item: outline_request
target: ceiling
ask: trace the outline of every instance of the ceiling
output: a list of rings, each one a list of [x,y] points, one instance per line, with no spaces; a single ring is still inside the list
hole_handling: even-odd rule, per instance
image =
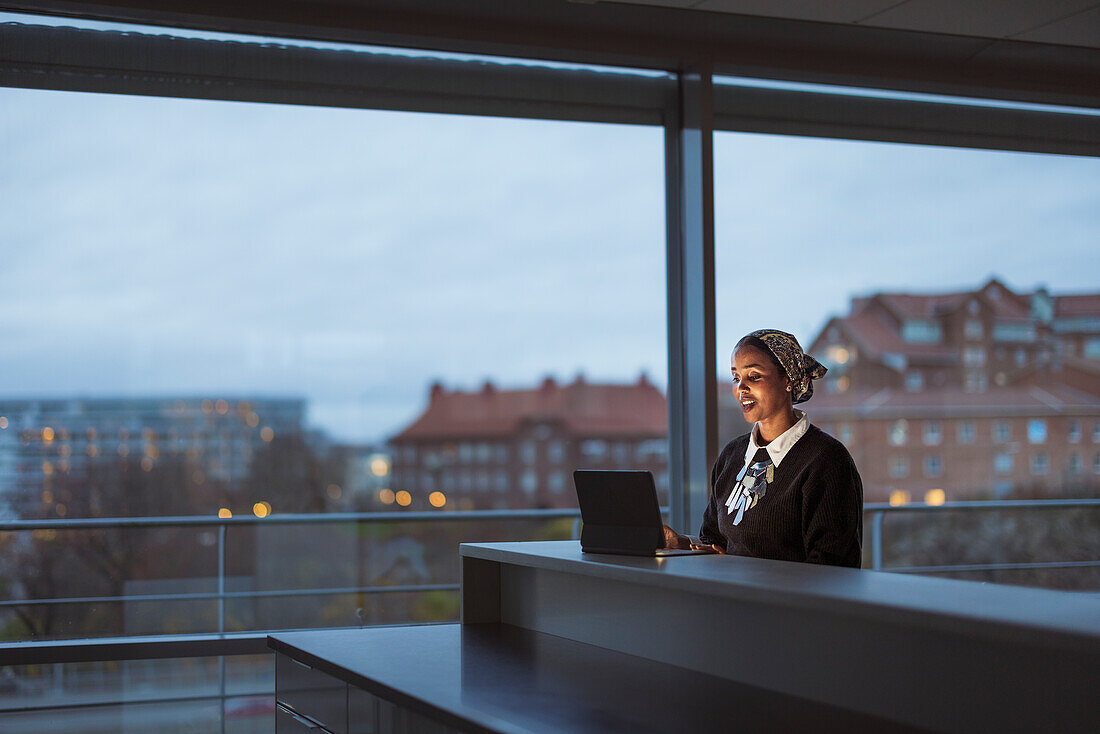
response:
[[[0,0],[0,9],[95,19],[279,37],[312,39],[569,62],[661,69],[709,68],[717,74],[901,90],[1095,108],[1100,108],[1100,0]]]
[[[714,12],[968,36],[1100,48],[1100,2],[1089,0],[847,0],[841,2],[825,2],[821,0],[599,0],[603,2],[656,6]]]

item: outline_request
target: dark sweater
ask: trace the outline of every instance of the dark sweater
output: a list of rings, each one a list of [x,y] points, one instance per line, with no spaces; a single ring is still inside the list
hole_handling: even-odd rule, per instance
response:
[[[774,472],[774,481],[767,486],[766,495],[750,510],[746,511],[740,524],[734,525],[724,503],[734,488],[737,475],[743,466],[750,436],[746,434],[727,443],[712,469],[710,494],[700,533],[700,541],[725,547],[729,554],[771,559],[816,563],[859,568],[861,564],[863,490],[861,480],[850,454],[842,443],[812,425],[790,449]]]

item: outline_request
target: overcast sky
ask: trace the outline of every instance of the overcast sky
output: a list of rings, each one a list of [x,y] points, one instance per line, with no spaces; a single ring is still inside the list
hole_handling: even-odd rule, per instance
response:
[[[342,439],[373,440],[389,435],[417,416],[434,378],[451,387],[476,388],[485,378],[505,387],[529,386],[549,373],[559,379],[634,380],[642,370],[662,386],[666,378],[662,133],[653,128],[0,89],[0,395],[298,395],[310,399],[312,422]],[[807,344],[829,315],[845,311],[850,296],[882,290],[925,292],[976,288],[994,273],[1015,289],[1046,285],[1056,293],[1100,290],[1100,160],[719,133],[716,143],[718,353],[721,363],[738,336],[762,325],[787,329]]]

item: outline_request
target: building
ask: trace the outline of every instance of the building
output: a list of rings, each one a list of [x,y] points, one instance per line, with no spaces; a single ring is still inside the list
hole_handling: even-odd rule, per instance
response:
[[[643,374],[633,385],[587,383],[581,376],[565,386],[548,377],[534,389],[500,390],[488,381],[478,392],[450,391],[438,383],[431,386],[428,406],[414,422],[390,440],[393,468],[393,486],[398,504],[424,509],[440,506],[468,509],[576,506],[571,473],[575,468],[642,469],[653,471],[661,498],[667,501],[667,406],[665,397]],[[396,502],[392,494],[385,494],[382,501]]]
[[[1042,289],[1018,294],[994,278],[975,291],[931,295],[882,293],[852,299],[848,315],[830,318],[808,349],[830,368],[822,391],[807,405],[814,421],[848,444],[864,479],[866,500],[898,503],[1015,496],[1092,495],[1100,483],[1100,294],[1053,295]]]
[[[170,459],[186,463],[190,481],[200,484],[209,481],[230,484],[247,476],[254,451],[280,436],[304,434],[305,400],[293,398],[160,398],[73,398],[0,400],[0,494],[6,514],[21,516],[41,502],[52,505],[59,516],[66,515],[65,503],[48,493],[55,478],[75,476],[93,466],[122,461],[137,463],[146,473]]]

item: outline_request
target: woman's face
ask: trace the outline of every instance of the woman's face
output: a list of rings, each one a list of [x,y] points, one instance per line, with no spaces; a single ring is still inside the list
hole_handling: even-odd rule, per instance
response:
[[[733,392],[741,407],[745,419],[750,423],[760,422],[788,411],[791,405],[791,395],[787,388],[789,381],[785,374],[776,365],[770,355],[755,347],[746,345],[739,348],[735,351],[732,361]]]

